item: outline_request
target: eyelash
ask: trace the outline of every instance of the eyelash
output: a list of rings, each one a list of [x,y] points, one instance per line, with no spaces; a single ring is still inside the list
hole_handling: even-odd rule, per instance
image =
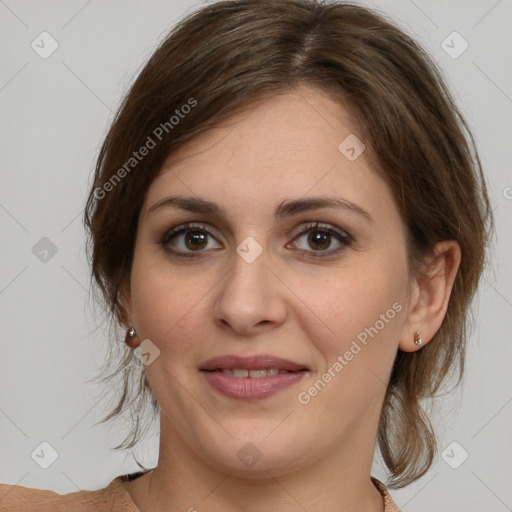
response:
[[[300,249],[296,250],[304,257],[310,259],[315,259],[324,258],[342,252],[346,247],[350,246],[353,241],[352,237],[344,231],[338,229],[331,225],[314,222],[306,225],[304,229],[294,237],[293,241],[312,231],[317,231],[332,236],[342,243],[342,247],[335,250],[326,251],[322,250],[318,251],[308,251]],[[214,234],[207,226],[202,224],[187,223],[175,227],[166,232],[159,243],[166,248],[171,240],[178,235],[186,233],[189,231],[198,231],[206,233],[213,238],[215,238]],[[198,257],[203,251],[179,252],[171,249],[167,249],[174,256],[186,258]]]

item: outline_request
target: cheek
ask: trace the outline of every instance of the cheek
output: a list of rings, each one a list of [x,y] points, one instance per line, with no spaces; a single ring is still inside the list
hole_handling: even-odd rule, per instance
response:
[[[323,366],[318,368],[318,373],[302,387],[301,403],[311,400],[312,409],[320,414],[328,407],[329,413],[326,422],[334,428],[349,428],[352,423],[356,422],[375,404],[382,400],[396,353],[405,315],[403,299],[407,283],[407,277],[404,267],[382,267],[376,264],[356,272],[346,273],[326,282],[322,292],[313,286],[308,290],[309,304],[322,321],[311,324],[308,336],[320,354]],[[347,409],[352,413],[347,415]]]
[[[204,315],[207,292],[215,284],[210,276],[194,276],[189,273],[185,275],[171,270],[171,266],[156,260],[141,251],[136,254],[132,268],[131,283],[133,322],[140,336],[151,339],[160,349],[172,347],[178,349],[192,336]],[[170,339],[173,343],[169,344]]]
[[[387,346],[398,341],[398,336],[401,330],[403,316],[401,312],[405,310],[404,293],[407,283],[407,276],[403,266],[379,264],[374,259],[371,265],[362,265],[357,269],[352,268],[349,272],[338,272],[336,277],[323,280],[323,286],[319,287],[318,282],[304,283],[302,292],[308,299],[306,306],[316,313],[317,320],[311,324],[310,338],[316,341],[318,349],[325,355],[328,362],[350,349],[353,340],[359,340],[362,347],[371,340],[379,341]]]

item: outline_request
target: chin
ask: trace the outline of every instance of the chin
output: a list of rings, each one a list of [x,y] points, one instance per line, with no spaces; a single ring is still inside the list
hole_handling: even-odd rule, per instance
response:
[[[269,474],[273,476],[278,476],[290,473],[300,468],[305,462],[306,445],[303,440],[294,440],[293,436],[277,435],[272,439],[266,434],[267,438],[253,435],[239,436],[235,439],[231,438],[224,444],[210,443],[202,450],[204,455],[216,469],[239,477],[255,479],[269,478]],[[300,450],[296,447],[300,446]]]

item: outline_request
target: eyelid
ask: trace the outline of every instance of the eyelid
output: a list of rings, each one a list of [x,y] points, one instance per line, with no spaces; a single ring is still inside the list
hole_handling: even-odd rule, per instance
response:
[[[216,238],[213,231],[208,224],[191,222],[186,222],[178,225],[166,230],[162,238],[161,242],[164,243],[168,242],[170,238],[177,234],[191,230],[201,230],[206,232],[214,238]]]
[[[189,231],[197,230],[205,232],[210,237],[214,239],[216,243],[220,244],[212,229],[207,224],[192,222],[187,222],[175,226],[165,231],[163,235],[157,241],[159,245],[163,247],[166,252],[173,257],[182,258],[190,258],[188,259],[198,258],[212,251],[212,249],[207,251],[203,250],[195,251],[183,251],[169,248],[170,242],[173,237],[178,236]],[[219,250],[218,248],[213,250]]]
[[[326,232],[331,236],[335,237],[342,246],[336,249],[323,250],[319,251],[299,249],[295,249],[301,254],[309,259],[316,259],[327,258],[330,256],[336,256],[342,252],[353,243],[354,239],[348,232],[329,223],[323,223],[319,221],[306,223],[294,237],[290,244],[296,244],[296,240],[306,234],[313,231]]]
[[[298,230],[294,237],[294,238],[305,233],[314,229],[321,231],[325,231],[330,232],[337,234],[342,238],[352,240],[351,235],[345,230],[327,222],[315,221],[307,222],[297,229]]]

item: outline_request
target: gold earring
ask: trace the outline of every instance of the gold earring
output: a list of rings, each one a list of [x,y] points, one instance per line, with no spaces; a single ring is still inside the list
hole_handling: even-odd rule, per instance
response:
[[[423,342],[421,338],[420,331],[416,331],[415,335],[414,336],[414,344],[418,346],[422,344]]]
[[[125,338],[125,344],[132,349],[136,349],[140,344],[141,343],[134,328],[132,326],[129,330],[128,328]]]

